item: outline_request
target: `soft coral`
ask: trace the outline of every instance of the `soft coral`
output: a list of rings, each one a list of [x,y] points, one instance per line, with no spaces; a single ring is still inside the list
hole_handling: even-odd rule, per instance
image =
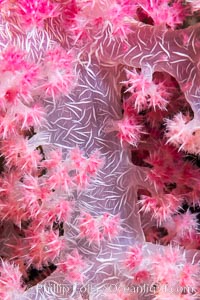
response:
[[[163,24],[173,29],[177,28],[181,25],[182,25],[188,15],[190,15],[190,6],[185,4],[183,1],[179,0],[172,1],[162,0],[153,0],[151,1],[147,0],[143,0],[138,2],[138,5],[143,9],[147,16],[152,18],[153,20],[154,25],[158,25]]]

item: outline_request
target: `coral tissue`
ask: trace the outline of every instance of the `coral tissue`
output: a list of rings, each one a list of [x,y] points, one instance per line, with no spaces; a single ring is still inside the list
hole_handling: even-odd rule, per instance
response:
[[[138,299],[167,300],[198,300],[200,296],[199,266],[200,232],[200,76],[200,0],[194,0],[62,0],[0,0],[0,7],[0,258],[0,300],[34,299],[105,300],[134,300]]]

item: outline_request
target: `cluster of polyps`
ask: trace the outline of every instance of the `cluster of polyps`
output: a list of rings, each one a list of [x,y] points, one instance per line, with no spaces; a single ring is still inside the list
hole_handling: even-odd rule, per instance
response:
[[[189,249],[199,249],[198,224],[194,211],[199,204],[199,169],[187,158],[186,153],[199,155],[199,113],[198,109],[199,85],[199,25],[184,29],[181,27],[193,10],[199,10],[199,1],[157,1],[118,0],[60,1],[13,1],[5,0],[0,3],[3,22],[1,32],[2,46],[7,45],[0,55],[0,142],[1,162],[0,216],[2,224],[1,242],[2,248],[0,254],[2,258],[0,282],[2,299],[14,299],[14,293],[21,292],[21,275],[23,274],[23,284],[28,283],[32,268],[40,269],[53,263],[70,284],[83,283],[90,279],[90,273],[86,275],[85,255],[92,255],[97,248],[96,258],[90,259],[95,268],[91,272],[96,284],[102,280],[122,280],[122,287],[129,283],[139,284],[145,282],[157,286],[155,299],[175,299],[166,291],[161,291],[159,285],[166,285],[175,290],[177,284],[185,288],[187,283],[195,290],[175,294],[176,299],[195,299],[199,286],[197,279],[199,270],[198,265],[187,262],[183,253],[175,247],[166,248],[155,256],[154,250],[149,257],[143,250],[143,246],[126,250],[123,258],[121,274],[118,269],[117,258],[121,258],[120,251],[135,238],[131,233],[132,220],[127,215],[132,213],[133,206],[127,201],[131,184],[138,190],[139,204],[142,219],[148,226],[144,230],[147,239],[165,245],[171,242]],[[130,151],[137,153],[137,158],[133,154],[133,162],[141,167],[134,167],[134,180],[130,176],[128,187],[124,193],[123,178],[130,167]],[[116,195],[115,185],[122,193],[121,209],[125,222],[120,220],[120,214],[114,214],[116,205],[111,202]],[[98,204],[92,205],[85,200],[95,196],[105,198],[105,211],[98,210]],[[62,151],[54,149],[49,140],[49,131],[57,143],[69,151],[65,160],[62,156]],[[90,295],[95,299],[110,299],[113,294],[107,289],[103,295]],[[131,299],[139,296],[118,292],[115,299]],[[102,118],[109,115],[111,128],[103,131]],[[87,190],[95,175],[99,177],[92,188]],[[105,156],[105,166],[99,150],[93,149],[98,145]],[[87,194],[80,202],[76,201],[85,189]],[[104,138],[112,132],[119,138]],[[129,225],[122,236],[123,225],[128,221]],[[63,225],[65,236],[59,231]],[[66,137],[61,136],[67,128]],[[105,192],[109,184],[111,191]],[[124,87],[125,93],[120,94]],[[120,95],[122,102],[120,110]]]
[[[100,244],[100,240],[106,239],[110,240],[110,241],[119,235],[120,229],[119,216],[112,216],[109,214],[105,214],[96,218],[93,217],[89,214],[85,214],[80,218],[79,223],[80,236],[85,238],[89,240],[90,243],[94,242],[95,243]]]
[[[2,224],[1,240],[3,244],[1,255],[7,259],[1,266],[1,299],[14,299],[14,293],[23,291],[32,268],[39,270],[57,260],[62,251],[66,251],[66,245],[59,231],[60,224],[70,223],[74,206],[74,197],[76,193],[85,190],[96,175],[103,162],[99,151],[92,151],[90,157],[85,156],[84,152],[77,147],[68,152],[64,160],[62,153],[62,149],[58,149],[50,144],[48,132],[41,131],[41,127],[46,123],[46,113],[42,101],[50,97],[55,102],[60,94],[67,94],[74,83],[73,56],[59,47],[52,47],[38,62],[30,62],[29,54],[14,47],[8,46],[1,54],[1,81],[0,85],[1,99],[0,118],[1,154],[2,162],[1,167],[0,216]],[[5,234],[10,227],[9,235]],[[72,276],[71,270],[68,275]],[[11,260],[10,264],[7,260]]]

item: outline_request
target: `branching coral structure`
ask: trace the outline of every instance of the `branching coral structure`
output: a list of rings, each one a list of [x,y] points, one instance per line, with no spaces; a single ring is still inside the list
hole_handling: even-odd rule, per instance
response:
[[[200,46],[199,1],[138,0],[57,0],[21,1],[2,0],[0,4],[0,209],[0,300],[24,299],[115,300],[163,300],[170,299],[197,300],[200,296],[199,268],[200,231],[200,164],[199,160],[200,148],[200,75],[199,52]]]

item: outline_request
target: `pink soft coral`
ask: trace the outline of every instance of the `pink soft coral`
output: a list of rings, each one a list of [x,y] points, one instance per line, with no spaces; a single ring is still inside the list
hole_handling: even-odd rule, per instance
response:
[[[127,88],[127,92],[131,92],[130,98],[126,101],[130,101],[137,111],[139,112],[146,109],[153,108],[154,110],[158,109],[165,110],[168,103],[169,93],[167,89],[162,82],[161,82],[157,84],[154,83],[151,74],[145,74],[137,72],[136,70],[130,71],[127,70],[127,81],[123,82],[125,84]]]
[[[47,51],[44,58],[41,68],[41,82],[39,88],[40,90],[44,91],[46,97],[53,97],[53,99],[63,94],[65,95],[69,94],[73,86],[75,86],[77,79],[76,75],[74,71],[74,54],[69,52],[67,54],[61,47],[57,47],[57,48]]]
[[[80,217],[79,221],[79,225],[78,225],[80,233],[80,237],[88,239],[89,243],[95,243],[100,246],[102,240],[107,240],[111,241],[116,237],[118,236],[120,231],[121,231],[120,223],[120,219],[119,215],[113,216],[107,213],[101,216],[95,218],[90,215],[91,214],[85,213],[84,215]]]
[[[7,300],[11,300],[15,298],[17,294],[22,296],[24,289],[22,286],[22,275],[19,269],[19,267],[6,261],[1,261],[0,270],[0,295],[1,299]]]
[[[195,223],[191,222],[187,234],[169,238],[170,231],[165,243],[160,226],[171,220],[179,224],[181,219],[189,223],[194,217],[187,219],[186,213],[180,216],[185,202],[194,209],[199,201],[199,171],[181,149],[197,155],[198,145],[187,149],[178,144],[185,142],[184,137],[190,138],[195,128],[195,136],[199,129],[198,107],[196,103],[199,93],[198,46],[199,25],[177,31],[187,14],[179,0],[170,4],[162,1],[144,2],[152,6],[147,22],[140,17],[139,10],[142,4],[135,1],[100,1],[28,2],[19,7],[17,2],[2,2],[2,13],[7,23],[1,29],[2,44],[13,44],[28,51],[27,56],[17,48],[8,47],[4,52],[9,64],[1,58],[2,65],[7,67],[2,72],[1,146],[2,163],[1,178],[2,236],[1,242],[3,259],[15,260],[27,281],[32,267],[40,268],[53,262],[57,267],[57,277],[61,275],[76,289],[74,298],[79,298],[77,285],[91,282],[104,288],[106,283],[120,282],[122,287],[130,283],[138,284],[142,282],[168,284],[172,289],[177,282],[184,285],[188,274],[188,280],[196,285],[195,278],[199,268],[185,259],[185,253],[173,246],[167,247],[155,246],[145,241],[135,203],[140,198],[139,204],[150,214],[141,214],[147,226],[152,222],[160,233],[163,244],[170,242],[197,248],[199,241]],[[188,111],[188,123],[180,122],[186,130],[180,140],[176,137],[176,126],[173,122],[179,112],[184,115]],[[108,290],[106,295],[91,295],[95,300],[113,296]],[[117,298],[125,299],[125,293],[116,293]],[[138,18],[152,25],[148,26],[138,22]],[[53,143],[63,148],[63,152],[54,148]],[[122,84],[131,89],[124,94]],[[177,83],[165,78],[175,76]],[[166,19],[161,21],[157,8]],[[4,28],[10,42],[5,42]],[[132,78],[126,78],[127,73],[132,71]],[[198,143],[198,139],[193,139],[190,144]],[[101,155],[97,148],[104,154],[104,164]],[[20,9],[26,10],[27,15],[23,15]],[[7,235],[8,228],[12,228],[11,233]],[[87,255],[90,262],[87,269]],[[43,111],[42,103],[47,107]],[[140,246],[134,246],[138,240]],[[127,254],[128,244],[131,250]],[[85,277],[88,268],[89,277]],[[44,119],[46,112],[48,122]]]
[[[168,143],[170,143],[176,146],[177,148],[182,149],[187,152],[195,154],[199,154],[200,151],[199,146],[200,132],[200,128],[197,119],[193,119],[190,123],[190,119],[189,115],[185,115],[185,116],[181,113],[177,114],[177,116],[176,114],[172,120],[166,120],[167,130],[166,137],[168,137]]]
[[[40,26],[40,27],[44,26],[44,22],[47,18],[51,18],[59,15],[60,11],[60,4],[55,1],[51,0],[40,0],[39,2],[31,0],[27,1],[23,0],[16,1],[4,0],[5,1],[1,1],[1,9],[4,15],[9,19],[10,15],[14,16],[17,20],[23,30],[31,29],[35,27],[36,26]]]
[[[154,25],[157,25],[164,24],[169,27],[173,29],[174,29],[181,25],[190,13],[189,9],[190,7],[186,5],[183,1],[179,0],[172,1],[164,0],[143,0],[138,2],[138,3],[147,15],[148,16],[152,18],[153,20]]]

